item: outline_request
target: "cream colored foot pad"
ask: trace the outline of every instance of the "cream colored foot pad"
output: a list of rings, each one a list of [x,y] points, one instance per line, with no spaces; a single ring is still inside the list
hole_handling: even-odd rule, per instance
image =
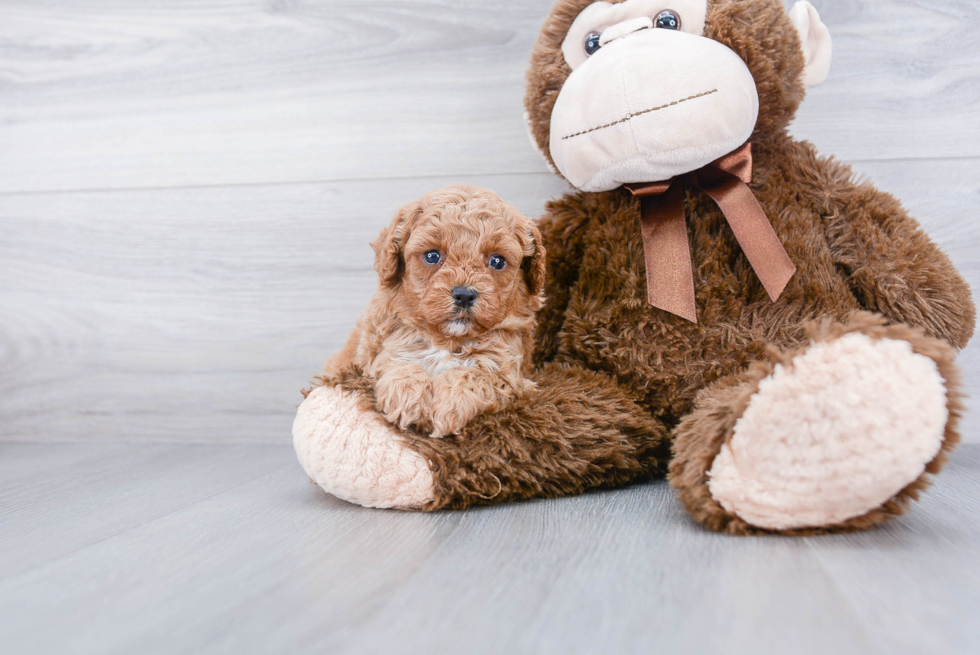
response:
[[[831,342],[816,344],[785,366],[780,365],[764,380],[734,428],[733,435],[716,458],[709,473],[711,494],[726,510],[759,527],[774,529],[826,526],[872,511],[919,477],[940,449],[948,416],[945,384],[933,360],[914,353],[906,341],[882,339],[876,341],[863,334],[853,333]]]
[[[403,445],[395,432],[375,413],[361,411],[354,395],[331,387],[320,387],[313,390],[299,408],[293,427],[294,446],[300,462],[307,474],[327,492],[344,500],[367,507],[388,508],[418,508],[434,498],[433,476],[427,464],[419,454]]]

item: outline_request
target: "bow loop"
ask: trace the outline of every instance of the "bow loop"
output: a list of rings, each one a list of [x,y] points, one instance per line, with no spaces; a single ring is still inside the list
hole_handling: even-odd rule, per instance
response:
[[[696,323],[697,319],[691,261],[684,205],[684,185],[691,184],[705,192],[717,203],[749,261],[773,302],[777,300],[796,270],[757,199],[747,185],[752,179],[752,162],[751,143],[747,143],[739,149],[694,172],[663,182],[624,185],[635,196],[641,198],[641,230],[644,246],[649,304]]]
[[[738,149],[728,154],[709,164],[707,168],[719,170],[735,176],[746,184],[752,183],[752,168],[753,164],[752,151],[752,144],[749,142]]]

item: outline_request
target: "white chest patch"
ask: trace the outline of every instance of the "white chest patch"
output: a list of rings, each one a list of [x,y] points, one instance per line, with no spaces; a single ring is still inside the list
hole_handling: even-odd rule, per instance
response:
[[[474,359],[454,355],[449,351],[431,346],[424,349],[401,353],[398,358],[404,361],[416,363],[434,378],[454,368],[461,367],[475,367],[478,362]]]

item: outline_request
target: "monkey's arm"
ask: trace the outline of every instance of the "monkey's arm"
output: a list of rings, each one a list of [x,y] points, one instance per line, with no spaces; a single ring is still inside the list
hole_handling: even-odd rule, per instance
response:
[[[970,289],[947,255],[934,244],[896,198],[867,184],[853,184],[848,180],[837,188],[833,197],[830,215],[825,217],[828,235],[835,261],[844,271],[855,294],[867,309],[879,312],[893,320],[922,328],[930,335],[941,338],[961,349],[966,345],[974,331],[975,312]]]
[[[557,354],[559,343],[558,335],[563,326],[572,286],[578,278],[579,266],[584,248],[584,225],[589,219],[583,207],[569,201],[575,196],[551,203],[546,214],[537,222],[547,254],[547,264],[544,305],[537,315],[537,326],[534,343],[533,363],[538,366],[553,359]]]

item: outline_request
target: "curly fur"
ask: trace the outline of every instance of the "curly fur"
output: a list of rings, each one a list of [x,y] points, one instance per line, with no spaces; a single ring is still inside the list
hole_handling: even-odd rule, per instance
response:
[[[537,228],[529,220],[489,191],[464,184],[433,191],[400,209],[390,226],[384,229],[374,244],[380,286],[344,348],[326,364],[327,377],[350,364],[361,368],[373,383],[377,409],[391,422],[403,428],[415,426],[438,438],[456,432],[481,411],[497,411],[524,392],[536,312],[542,304],[545,254]],[[451,291],[461,285],[479,294],[471,308],[455,306]],[[491,255],[499,255],[507,262],[501,271],[487,266]],[[441,255],[439,264],[426,264],[423,254],[435,250]]]

